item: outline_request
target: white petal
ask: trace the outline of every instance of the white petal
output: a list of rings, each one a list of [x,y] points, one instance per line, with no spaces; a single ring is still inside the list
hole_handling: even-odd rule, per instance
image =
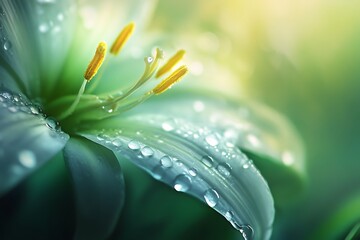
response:
[[[74,14],[72,14],[74,7],[73,1],[69,0],[60,1],[50,0],[33,0],[29,1],[11,0],[3,0],[0,5],[3,12],[0,18],[3,27],[1,28],[0,33],[2,41],[1,58],[3,61],[1,65],[9,65],[5,67],[10,68],[15,72],[22,83],[21,86],[23,92],[32,97],[38,97],[42,94],[46,95],[56,82],[58,78],[69,47],[73,30]]]
[[[45,119],[41,111],[37,106],[30,103],[27,99],[20,95],[16,94],[4,89],[0,89],[0,195],[8,191],[30,174],[35,171],[50,159],[63,148],[69,136],[60,131],[55,121],[50,118]]]
[[[254,239],[268,239],[271,233],[274,216],[274,203],[269,188],[261,175],[252,163],[239,149],[227,146],[218,129],[192,123],[179,118],[167,122],[168,118],[163,116],[145,115],[141,118],[115,119],[105,121],[98,124],[99,130],[90,130],[80,134],[111,149],[121,158],[125,157],[148,172],[156,179],[169,185],[178,191],[187,193],[196,197],[220,213],[237,229],[251,239],[250,235],[254,235]]]

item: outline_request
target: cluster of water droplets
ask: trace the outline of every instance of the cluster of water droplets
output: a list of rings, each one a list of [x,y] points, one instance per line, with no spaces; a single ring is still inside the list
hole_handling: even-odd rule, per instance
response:
[[[63,29],[63,23],[66,17],[69,12],[74,10],[74,6],[70,5],[68,9],[64,11],[64,7],[58,7],[62,4],[61,1],[51,0],[33,0],[37,2],[36,7],[35,5],[38,21],[38,31],[42,34],[50,34],[54,35],[60,33]]]
[[[9,90],[0,89],[0,112],[5,112],[5,114],[10,114],[18,121],[29,119],[30,122],[32,118],[29,118],[29,115],[33,115],[34,117],[42,119],[42,123],[50,129],[50,136],[53,132],[54,137],[58,137],[57,133],[61,133],[61,129],[59,123],[54,118],[46,116],[43,112],[40,106],[31,102],[26,98],[23,95],[10,92]],[[25,149],[18,153],[18,160],[22,167],[28,168],[32,168],[36,166],[36,157],[34,153],[29,150]],[[4,155],[4,150],[0,150],[0,158],[3,153]],[[0,132],[0,144],[3,137]],[[14,171],[22,171],[18,168],[15,168]],[[7,119],[5,117],[4,121]]]
[[[212,183],[209,179],[214,178],[222,179],[230,183],[235,181],[233,175],[235,171],[241,174],[241,171],[246,171],[252,166],[252,162],[232,144],[228,144],[223,142],[219,133],[210,129],[193,125],[179,119],[170,119],[153,116],[141,116],[142,119],[149,119],[150,124],[154,125],[154,129],[152,133],[144,133],[140,131],[129,132],[128,128],[96,131],[89,134],[83,134],[88,138],[98,142],[108,147],[118,154],[131,160],[136,164],[151,174],[154,178],[172,186],[176,191],[188,193],[204,201],[209,207],[213,208],[220,213],[237,229],[241,232],[245,239],[252,239],[254,234],[252,227],[242,221],[242,217],[236,214],[236,210],[227,201],[224,191]],[[197,146],[202,150],[202,152],[186,153],[182,153],[182,148],[187,148],[191,151],[196,151],[196,147],[192,150],[192,146]],[[184,143],[185,146],[180,146]],[[176,146],[178,142],[179,147]]]

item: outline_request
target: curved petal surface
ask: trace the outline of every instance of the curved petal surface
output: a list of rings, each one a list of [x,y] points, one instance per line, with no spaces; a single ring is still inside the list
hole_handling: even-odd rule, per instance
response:
[[[157,96],[138,106],[134,109],[125,113],[123,117],[142,119],[150,118],[154,115],[163,115],[166,121],[155,123],[162,125],[171,124],[176,132],[178,126],[174,121],[179,118],[201,125],[202,124],[218,130],[220,134],[219,138],[223,139],[231,145],[238,147],[243,151],[249,154],[268,182],[276,200],[275,202],[280,205],[288,204],[298,196],[304,184],[305,174],[305,165],[303,145],[294,127],[279,114],[263,105],[257,103],[244,100],[240,100],[234,101],[218,95],[206,95],[193,92],[182,92],[161,96]]]
[[[0,19],[2,25],[0,32],[2,44],[2,48],[0,52],[1,58],[1,64],[5,70],[11,74],[18,84],[22,91],[32,98],[44,96],[52,90],[58,78],[71,42],[75,17],[74,10],[74,1],[68,0],[63,1],[47,0],[33,0],[29,1],[15,0],[5,0],[0,2],[0,8],[2,12]]]
[[[178,191],[187,193],[194,196],[204,202],[224,216],[235,228],[239,230],[245,239],[268,239],[271,234],[274,215],[274,203],[269,189],[266,182],[251,161],[237,148],[220,138],[221,134],[218,129],[205,126],[201,124],[194,124],[183,119],[177,119],[167,123],[168,118],[160,115],[144,115],[140,117],[118,118],[103,121],[95,126],[98,130],[82,131],[82,135],[87,138],[111,149],[121,157],[126,157],[148,172],[155,178],[169,185]]]
[[[0,196],[11,189],[28,175],[32,173],[62,149],[70,137],[59,129],[57,123],[51,118],[46,118],[38,107],[30,102],[23,96],[9,91],[0,87]]]
[[[79,240],[81,239],[88,240],[107,239],[113,230],[120,214],[124,201],[125,192],[123,175],[119,164],[116,158],[112,152],[104,147],[85,139],[75,138],[71,138],[64,149],[64,155],[66,163],[73,180],[76,200],[77,223],[75,239]]]

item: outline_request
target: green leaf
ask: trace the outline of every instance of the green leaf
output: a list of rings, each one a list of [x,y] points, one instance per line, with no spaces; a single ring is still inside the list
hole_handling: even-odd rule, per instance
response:
[[[63,148],[69,137],[58,128],[56,121],[50,118],[46,118],[41,112],[41,109],[27,100],[24,96],[17,94],[0,87],[0,196],[10,190],[30,174],[37,170]]]
[[[72,177],[74,185],[74,192],[76,200],[77,224],[76,228],[75,239],[81,240],[82,239],[91,240],[106,239],[112,233],[121,211],[124,201],[124,180],[120,166],[114,154],[109,150],[97,144],[85,139],[79,138],[71,138],[65,148],[64,153],[65,160]]]
[[[311,239],[344,239],[347,235],[349,239],[353,236],[359,235],[360,211],[360,195],[359,193],[353,196],[343,203],[336,209],[332,212],[324,223],[319,227],[314,235]]]

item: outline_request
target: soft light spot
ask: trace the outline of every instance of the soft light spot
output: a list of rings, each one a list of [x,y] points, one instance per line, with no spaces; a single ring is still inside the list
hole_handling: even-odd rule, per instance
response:
[[[295,160],[293,154],[289,153],[291,152],[286,151],[284,152],[283,152],[282,156],[282,160],[285,165],[289,166],[294,164]]]
[[[18,158],[19,156],[19,161],[23,166],[28,168],[32,168],[36,166],[36,157],[33,152],[32,152],[28,150],[24,150],[20,152]]]
[[[193,107],[196,112],[200,112],[204,111],[205,107],[204,103],[200,101],[195,101]]]
[[[261,143],[258,137],[253,134],[248,134],[246,138],[249,143],[254,147],[258,147],[262,144]]]

